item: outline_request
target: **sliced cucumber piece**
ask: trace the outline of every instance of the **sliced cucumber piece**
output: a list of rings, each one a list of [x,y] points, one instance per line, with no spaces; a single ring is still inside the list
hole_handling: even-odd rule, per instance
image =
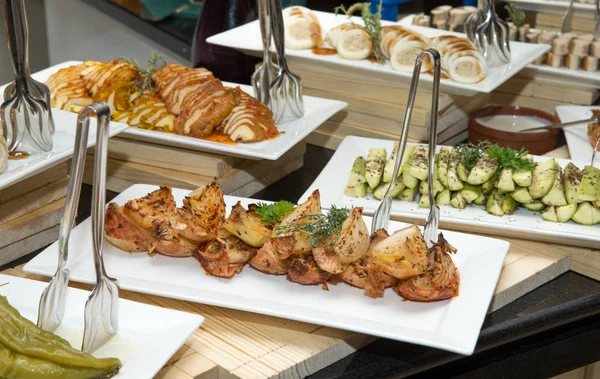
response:
[[[518,202],[522,204],[527,204],[532,202],[533,200],[527,188],[522,187],[518,187],[515,191],[511,193],[512,198],[516,200]]]
[[[562,206],[567,204],[567,201],[565,197],[561,167],[556,162],[555,167],[555,178],[551,190],[540,200],[545,204],[549,206]]]
[[[532,202],[525,204],[524,205],[525,208],[532,211],[540,211],[544,209],[545,209],[546,205],[541,202],[542,201],[537,200],[533,200]]]
[[[382,183],[374,190],[373,195],[376,199],[381,200],[385,195],[391,183]],[[403,189],[405,188],[402,182],[397,180],[395,184],[390,193],[390,196],[393,198],[400,194]]]
[[[513,181],[519,186],[522,187],[527,187],[531,186],[532,182],[532,171],[528,170],[520,169],[518,169],[513,171],[512,176]]]
[[[504,201],[505,195],[498,194],[497,190],[493,190],[487,200],[486,206],[486,210],[491,214],[498,216],[503,216],[504,214],[503,206],[502,205]]]
[[[430,206],[429,197],[427,196],[421,196],[418,206],[422,208],[429,208]]]
[[[467,182],[470,171],[460,162],[459,162],[456,167],[456,169],[459,179],[463,182]]]
[[[572,220],[580,224],[585,225],[595,225],[600,223],[600,209],[595,208],[590,202],[585,202],[578,204],[577,212],[572,216]]]
[[[545,196],[552,188],[556,175],[556,163],[554,159],[550,159],[542,162],[537,162],[532,173],[532,183],[529,189],[530,194],[533,199],[539,199]]]
[[[451,194],[449,189],[445,189],[436,194],[435,200],[438,205],[449,205],[451,200]]]
[[[511,195],[507,193],[502,204],[502,207],[504,214],[510,215],[511,214],[517,209],[518,205],[518,203],[513,199]]]
[[[428,148],[423,146],[415,146],[413,151],[407,168],[409,173],[416,178],[420,180],[427,180],[428,174]]]
[[[473,201],[473,204],[481,205],[486,204],[487,200],[487,196],[482,193],[481,193],[478,198]]]
[[[463,188],[460,192],[461,195],[467,203],[471,203],[483,194],[482,193],[481,186],[475,186],[468,184],[464,184]]]
[[[380,184],[383,174],[384,167],[386,159],[387,151],[383,148],[371,148],[369,151],[366,163],[366,175],[367,182],[370,188],[374,189]]]
[[[556,212],[558,220],[558,222],[565,223],[563,222],[568,222],[573,216],[576,212],[578,207],[577,204],[567,204],[567,205],[556,207]]]
[[[558,219],[556,210],[554,206],[548,206],[541,215],[542,219],[547,221],[554,222],[558,222]]]
[[[456,192],[451,195],[450,205],[455,208],[459,209],[463,209],[467,207],[467,203],[465,200],[459,192]]]
[[[448,166],[448,188],[452,191],[460,191],[464,187],[462,182],[458,176],[457,171],[457,160],[456,153],[451,155],[451,157]]]
[[[396,159],[396,153],[398,146],[398,142],[397,140],[394,144],[392,151],[391,151],[388,159],[385,164],[383,176],[382,180],[386,183],[387,183],[391,182],[392,178],[393,171]],[[401,172],[399,169],[398,176]]]
[[[589,166],[585,166],[582,177],[581,182],[577,193],[579,201],[590,201],[594,202],[600,199],[600,169],[595,167]]]
[[[495,180],[496,179],[492,178],[482,184],[481,186],[483,194],[488,195],[495,189]]]
[[[350,175],[347,186],[344,191],[345,195],[353,197],[362,197],[366,196],[368,187],[365,175],[366,171],[366,162],[363,157],[357,157],[354,162]]]
[[[448,165],[450,157],[450,151],[445,147],[440,149],[440,151],[437,156],[437,164],[436,175],[441,184],[448,189]]]
[[[504,193],[509,193],[515,191],[515,183],[513,180],[513,170],[509,168],[503,168],[501,171],[496,184],[496,188],[498,188],[499,192]]]
[[[399,194],[397,198],[400,200],[406,201],[410,201],[410,202],[414,201],[415,196],[417,191],[416,192],[416,188],[404,188],[404,190]]]
[[[412,188],[417,188],[418,184],[419,184],[419,180],[407,172],[403,172],[402,177],[402,181],[405,186],[405,187]]]
[[[472,185],[480,185],[494,177],[494,175],[498,169],[499,166],[496,158],[492,158],[485,154],[483,154],[479,159],[476,164],[470,172],[468,178],[467,182]]]
[[[583,175],[583,171],[578,168],[577,166],[570,162],[565,168],[564,173],[563,185],[564,185],[566,201],[570,204],[575,204],[579,203],[579,199],[577,194],[581,181]]]

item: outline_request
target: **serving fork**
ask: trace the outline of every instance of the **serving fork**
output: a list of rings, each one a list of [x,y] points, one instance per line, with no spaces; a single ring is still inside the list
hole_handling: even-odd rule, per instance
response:
[[[495,11],[495,0],[479,0],[479,9],[468,18],[465,26],[468,37],[476,46],[481,54],[490,66],[494,66],[498,64],[505,64],[510,62],[511,58],[509,30],[508,24],[503,20],[499,18]]]
[[[270,104],[270,85],[278,69],[273,63],[270,50],[272,33],[271,32],[271,19],[269,13],[269,5],[268,0],[257,0],[257,5],[259,13],[259,20],[263,46],[263,60],[262,65],[252,74],[251,81],[253,86],[256,99],[261,102],[268,105]]]
[[[96,350],[118,332],[118,311],[119,285],[117,280],[112,278],[107,275],[103,259],[103,237],[105,211],[107,146],[109,137],[110,108],[105,102],[99,102],[91,105],[83,109],[79,115],[78,122],[87,123],[94,112],[98,120],[97,129],[93,182],[92,209],[92,226],[93,248],[96,277],[96,284],[85,305],[84,318],[84,333],[82,347],[82,351],[90,353]]]
[[[293,114],[300,119],[304,114],[304,107],[302,94],[303,84],[301,77],[292,73],[288,67],[285,55],[284,36],[284,29],[281,0],[269,0],[269,11],[273,33],[273,37],[277,55],[278,71],[270,87],[270,105],[276,122],[280,122],[285,113],[285,109],[289,107]]]
[[[391,192],[398,178],[398,172],[406,147],[414,103],[420,75],[422,63],[423,59],[428,56],[434,61],[434,69],[432,95],[432,102],[430,114],[429,137],[428,166],[428,194],[430,206],[430,210],[424,226],[424,237],[429,248],[437,239],[438,229],[440,214],[439,208],[435,202],[433,189],[435,152],[437,147],[437,117],[439,94],[439,89],[441,69],[439,52],[434,49],[429,49],[419,54],[416,60],[410,87],[408,100],[400,139],[396,151],[396,158],[392,175],[392,180],[383,198],[374,214],[371,229],[371,234],[382,228],[387,228],[390,217],[392,203]]]

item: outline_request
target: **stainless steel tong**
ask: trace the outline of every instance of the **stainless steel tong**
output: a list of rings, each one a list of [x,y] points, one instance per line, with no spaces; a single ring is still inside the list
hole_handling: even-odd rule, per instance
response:
[[[268,105],[270,102],[270,86],[278,70],[272,61],[270,49],[272,36],[271,29],[271,21],[269,9],[269,4],[268,0],[257,0],[257,4],[263,47],[263,63],[253,74],[251,80],[253,86],[256,99],[261,102]]]
[[[73,160],[69,185],[59,236],[58,249],[59,255],[57,271],[40,298],[38,317],[38,326],[46,330],[53,331],[59,326],[64,315],[66,292],[69,280],[69,271],[66,267],[68,256],[68,245],[70,233],[74,223],[84,170],[90,119],[94,113],[97,118],[96,145],[94,168],[92,210],[92,227],[94,258],[97,279],[96,284],[85,306],[84,335],[82,345],[82,351],[91,353],[100,347],[118,331],[118,281],[107,276],[104,265],[102,252],[105,205],[105,188],[107,149],[109,134],[110,108],[105,102],[92,104],[82,109],[78,116]]]
[[[268,0],[275,47],[277,54],[278,70],[276,75],[270,86],[270,108],[273,112],[275,121],[278,122],[284,118],[286,108],[290,109],[294,116],[299,118],[304,115],[304,107],[302,94],[303,84],[302,80],[299,76],[294,74],[289,70],[285,56],[284,27],[281,0]]]
[[[561,33],[566,33],[572,30],[571,22],[574,11],[574,0],[570,0],[569,5],[566,10],[562,17],[561,24]],[[600,22],[600,0],[595,0],[595,22],[594,33],[596,36],[599,32]]]
[[[600,117],[593,118],[580,120],[578,120],[562,123],[549,125],[533,127],[519,130],[520,132],[540,130],[545,130],[562,129],[567,127],[579,125],[585,123],[591,124],[595,124],[600,123]]]
[[[391,192],[398,178],[398,172],[406,147],[411,118],[423,60],[426,56],[430,56],[434,63],[434,69],[432,95],[432,103],[430,113],[428,164],[428,192],[430,207],[430,211],[425,224],[424,231],[424,236],[427,243],[428,247],[432,247],[433,242],[437,240],[438,229],[440,214],[439,208],[435,202],[433,189],[435,153],[437,146],[437,121],[440,77],[441,72],[440,55],[438,51],[434,49],[429,49],[423,52],[417,57],[410,88],[408,100],[401,135],[396,152],[396,158],[391,182],[385,195],[374,214],[371,231],[373,233],[382,228],[387,228],[390,217],[392,203]]]
[[[489,66],[494,66],[509,63],[511,59],[509,28],[507,23],[497,16],[495,9],[495,0],[479,0],[479,9],[468,18],[466,24],[466,29],[468,37],[476,46],[485,59]]]
[[[20,149],[29,152],[41,151],[46,152],[51,151],[53,147],[52,133],[54,132],[54,125],[50,105],[50,94],[47,86],[32,79],[30,75],[28,63],[28,27],[27,23],[25,5],[23,0],[4,0],[5,18],[9,49],[11,54],[13,69],[15,73],[15,82],[7,87],[4,94],[6,100],[0,107],[0,117],[3,121],[3,129],[10,152]]]

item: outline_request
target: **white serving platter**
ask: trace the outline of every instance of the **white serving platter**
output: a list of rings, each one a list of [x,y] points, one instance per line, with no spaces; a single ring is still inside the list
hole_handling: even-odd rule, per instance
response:
[[[581,87],[590,88],[594,88],[600,86],[600,72],[589,72],[579,68],[576,70],[567,69],[566,67],[555,68],[544,64],[539,65],[529,64],[523,69],[522,73],[531,76],[537,76],[551,79],[553,81],[565,82],[571,84],[575,82]],[[412,22],[414,15],[409,15],[398,21],[398,24],[405,26],[413,26]],[[537,3],[566,3],[559,1],[533,1]],[[511,41],[511,49],[517,43],[522,44],[519,42]],[[588,4],[574,3],[578,5],[590,5]],[[518,1],[512,0],[511,2],[516,2]]]
[[[9,160],[7,169],[4,173],[0,173],[0,190],[44,171],[70,158],[73,154],[74,148],[76,129],[77,114],[54,109],[52,111],[55,124],[55,132],[53,136],[53,150],[48,153],[35,153],[25,159],[17,160]],[[96,141],[96,119],[91,119],[90,123],[88,139],[88,147],[94,146]],[[111,137],[127,129],[128,125],[114,122],[110,124],[110,135]],[[0,92],[4,92],[1,88]]]
[[[587,123],[582,123],[584,124],[571,126],[563,129],[565,134],[570,155],[573,160],[582,162],[588,165],[590,164],[593,152],[593,147],[591,146],[587,131]],[[591,109],[600,109],[599,106],[592,107],[588,106],[556,106],[556,113],[559,119],[564,123],[584,119],[588,119],[592,117]],[[595,167],[600,167],[600,152],[594,163]]]
[[[566,223],[555,223],[543,220],[540,212],[533,212],[520,207],[514,214],[500,217],[489,214],[483,207],[472,204],[462,210],[447,206],[440,206],[442,228],[500,236],[513,237],[585,247],[600,247],[600,225],[586,226],[570,221]],[[371,194],[364,198],[355,198],[344,195],[344,190],[347,184],[353,162],[357,156],[367,157],[369,148],[378,147],[386,148],[389,154],[395,141],[348,136],[344,139],[327,165],[298,201],[303,201],[316,188],[328,188],[321,195],[321,201],[324,208],[329,208],[334,204],[341,206],[362,206],[366,214],[373,214],[380,202],[373,198]],[[391,213],[394,218],[409,222],[424,223],[430,209],[420,208],[417,202],[394,200]],[[569,161],[562,159],[555,160],[564,168]],[[533,156],[535,161],[550,159],[546,157]],[[574,162],[580,169],[586,165],[582,162]]]
[[[488,93],[492,91],[548,50],[549,46],[520,43],[511,44],[512,59],[509,64],[489,69],[487,77],[483,81],[473,84],[458,83],[450,79],[442,79],[440,83],[442,92],[466,95],[473,95],[477,93]],[[286,49],[286,55],[290,62],[296,61],[319,65],[327,65],[352,71],[370,75],[377,79],[384,80],[403,80],[408,83],[412,77],[412,73],[393,71],[388,61],[384,64],[374,63],[364,59],[359,61],[344,59],[337,55],[328,56],[316,55],[309,50],[298,50]],[[262,56],[262,43],[258,21],[255,21],[207,38],[207,42],[236,49],[251,55]],[[348,20],[346,16],[331,13],[315,11],[325,33],[330,29]],[[462,34],[411,25],[408,27],[428,37],[449,34],[458,35]],[[428,75],[422,75],[420,80],[431,85],[433,78]],[[354,22],[362,24],[362,20],[358,17],[353,17]],[[382,21],[383,26],[396,24],[389,21]]]
[[[539,12],[561,13],[565,12],[569,5],[569,1],[565,0],[564,1],[546,0],[506,0],[507,3],[514,3],[518,9]],[[592,16],[595,11],[595,5],[592,3],[585,3],[577,1],[573,5],[573,11],[574,15],[587,15]]]
[[[152,378],[168,361],[203,322],[204,318],[199,315],[166,309],[126,300],[119,299],[119,332],[91,355],[100,358],[115,357],[120,359],[123,365],[115,379],[129,379]],[[10,304],[19,311],[22,316],[35,323],[37,319],[39,298],[48,283],[0,274],[0,284],[4,284],[0,289],[0,295],[6,296]],[[65,313],[62,324],[54,333],[65,339],[76,349],[80,349],[83,337],[84,315],[84,307],[90,292],[69,287],[67,294]]]
[[[230,280],[205,275],[199,263],[193,258],[171,258],[158,255],[151,257],[144,253],[136,254],[126,253],[107,243],[104,251],[107,270],[110,275],[118,278],[123,289],[285,318],[443,349],[467,355],[472,354],[510,244],[504,241],[465,234],[444,231],[444,235],[459,251],[453,258],[461,274],[460,295],[450,300],[432,303],[422,303],[405,301],[389,288],[383,298],[375,299],[364,296],[361,290],[342,283],[329,285],[329,291],[323,290],[321,286],[305,286],[287,281],[285,277],[264,274],[248,266]],[[87,219],[75,228],[70,236],[71,252],[67,266],[73,280],[89,283],[95,281],[91,242],[91,220]],[[53,275],[57,260],[57,246],[55,243],[25,265],[24,271],[44,275]],[[158,187],[146,185],[133,185],[113,200],[119,204],[145,195]],[[238,200],[246,205],[256,200],[225,196],[226,207],[231,208]],[[179,204],[188,191],[174,189],[174,195]],[[395,231],[407,225],[391,221],[388,230]],[[371,218],[365,218],[368,226],[371,222]],[[328,188],[323,187],[322,192],[328,192]]]
[[[332,116],[347,107],[347,103],[339,101],[308,96],[304,96],[305,113],[304,118],[288,121],[276,126],[283,134],[274,139],[253,143],[222,143],[191,137],[131,127],[125,129],[121,135],[121,137],[163,145],[207,152],[217,153],[253,159],[259,159],[276,160],[298,143]],[[45,82],[49,77],[60,69],[81,63],[80,61],[67,61],[36,73],[31,76],[38,81]],[[234,87],[238,86],[244,91],[252,95],[254,94],[252,86],[223,82],[227,86]]]

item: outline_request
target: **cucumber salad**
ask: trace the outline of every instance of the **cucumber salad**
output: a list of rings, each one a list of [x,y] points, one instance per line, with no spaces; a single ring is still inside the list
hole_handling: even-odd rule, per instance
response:
[[[600,224],[600,169],[588,165],[581,169],[572,163],[563,168],[552,158],[536,163],[525,149],[517,150],[487,143],[474,144],[468,143],[452,148],[442,147],[435,157],[433,189],[436,203],[462,209],[471,204],[484,206],[489,213],[498,216],[511,214],[520,206],[532,211],[539,211],[543,220],[565,223],[570,220],[583,225]],[[344,192],[348,197],[366,197],[371,193],[374,198],[381,200],[389,188],[392,178],[397,148],[397,142],[390,156],[384,148],[370,148],[367,157],[357,156],[352,166],[349,180]],[[390,193],[393,198],[403,201],[418,201],[420,207],[426,208],[430,207],[428,192],[428,147],[408,144],[402,158],[397,180]]]

